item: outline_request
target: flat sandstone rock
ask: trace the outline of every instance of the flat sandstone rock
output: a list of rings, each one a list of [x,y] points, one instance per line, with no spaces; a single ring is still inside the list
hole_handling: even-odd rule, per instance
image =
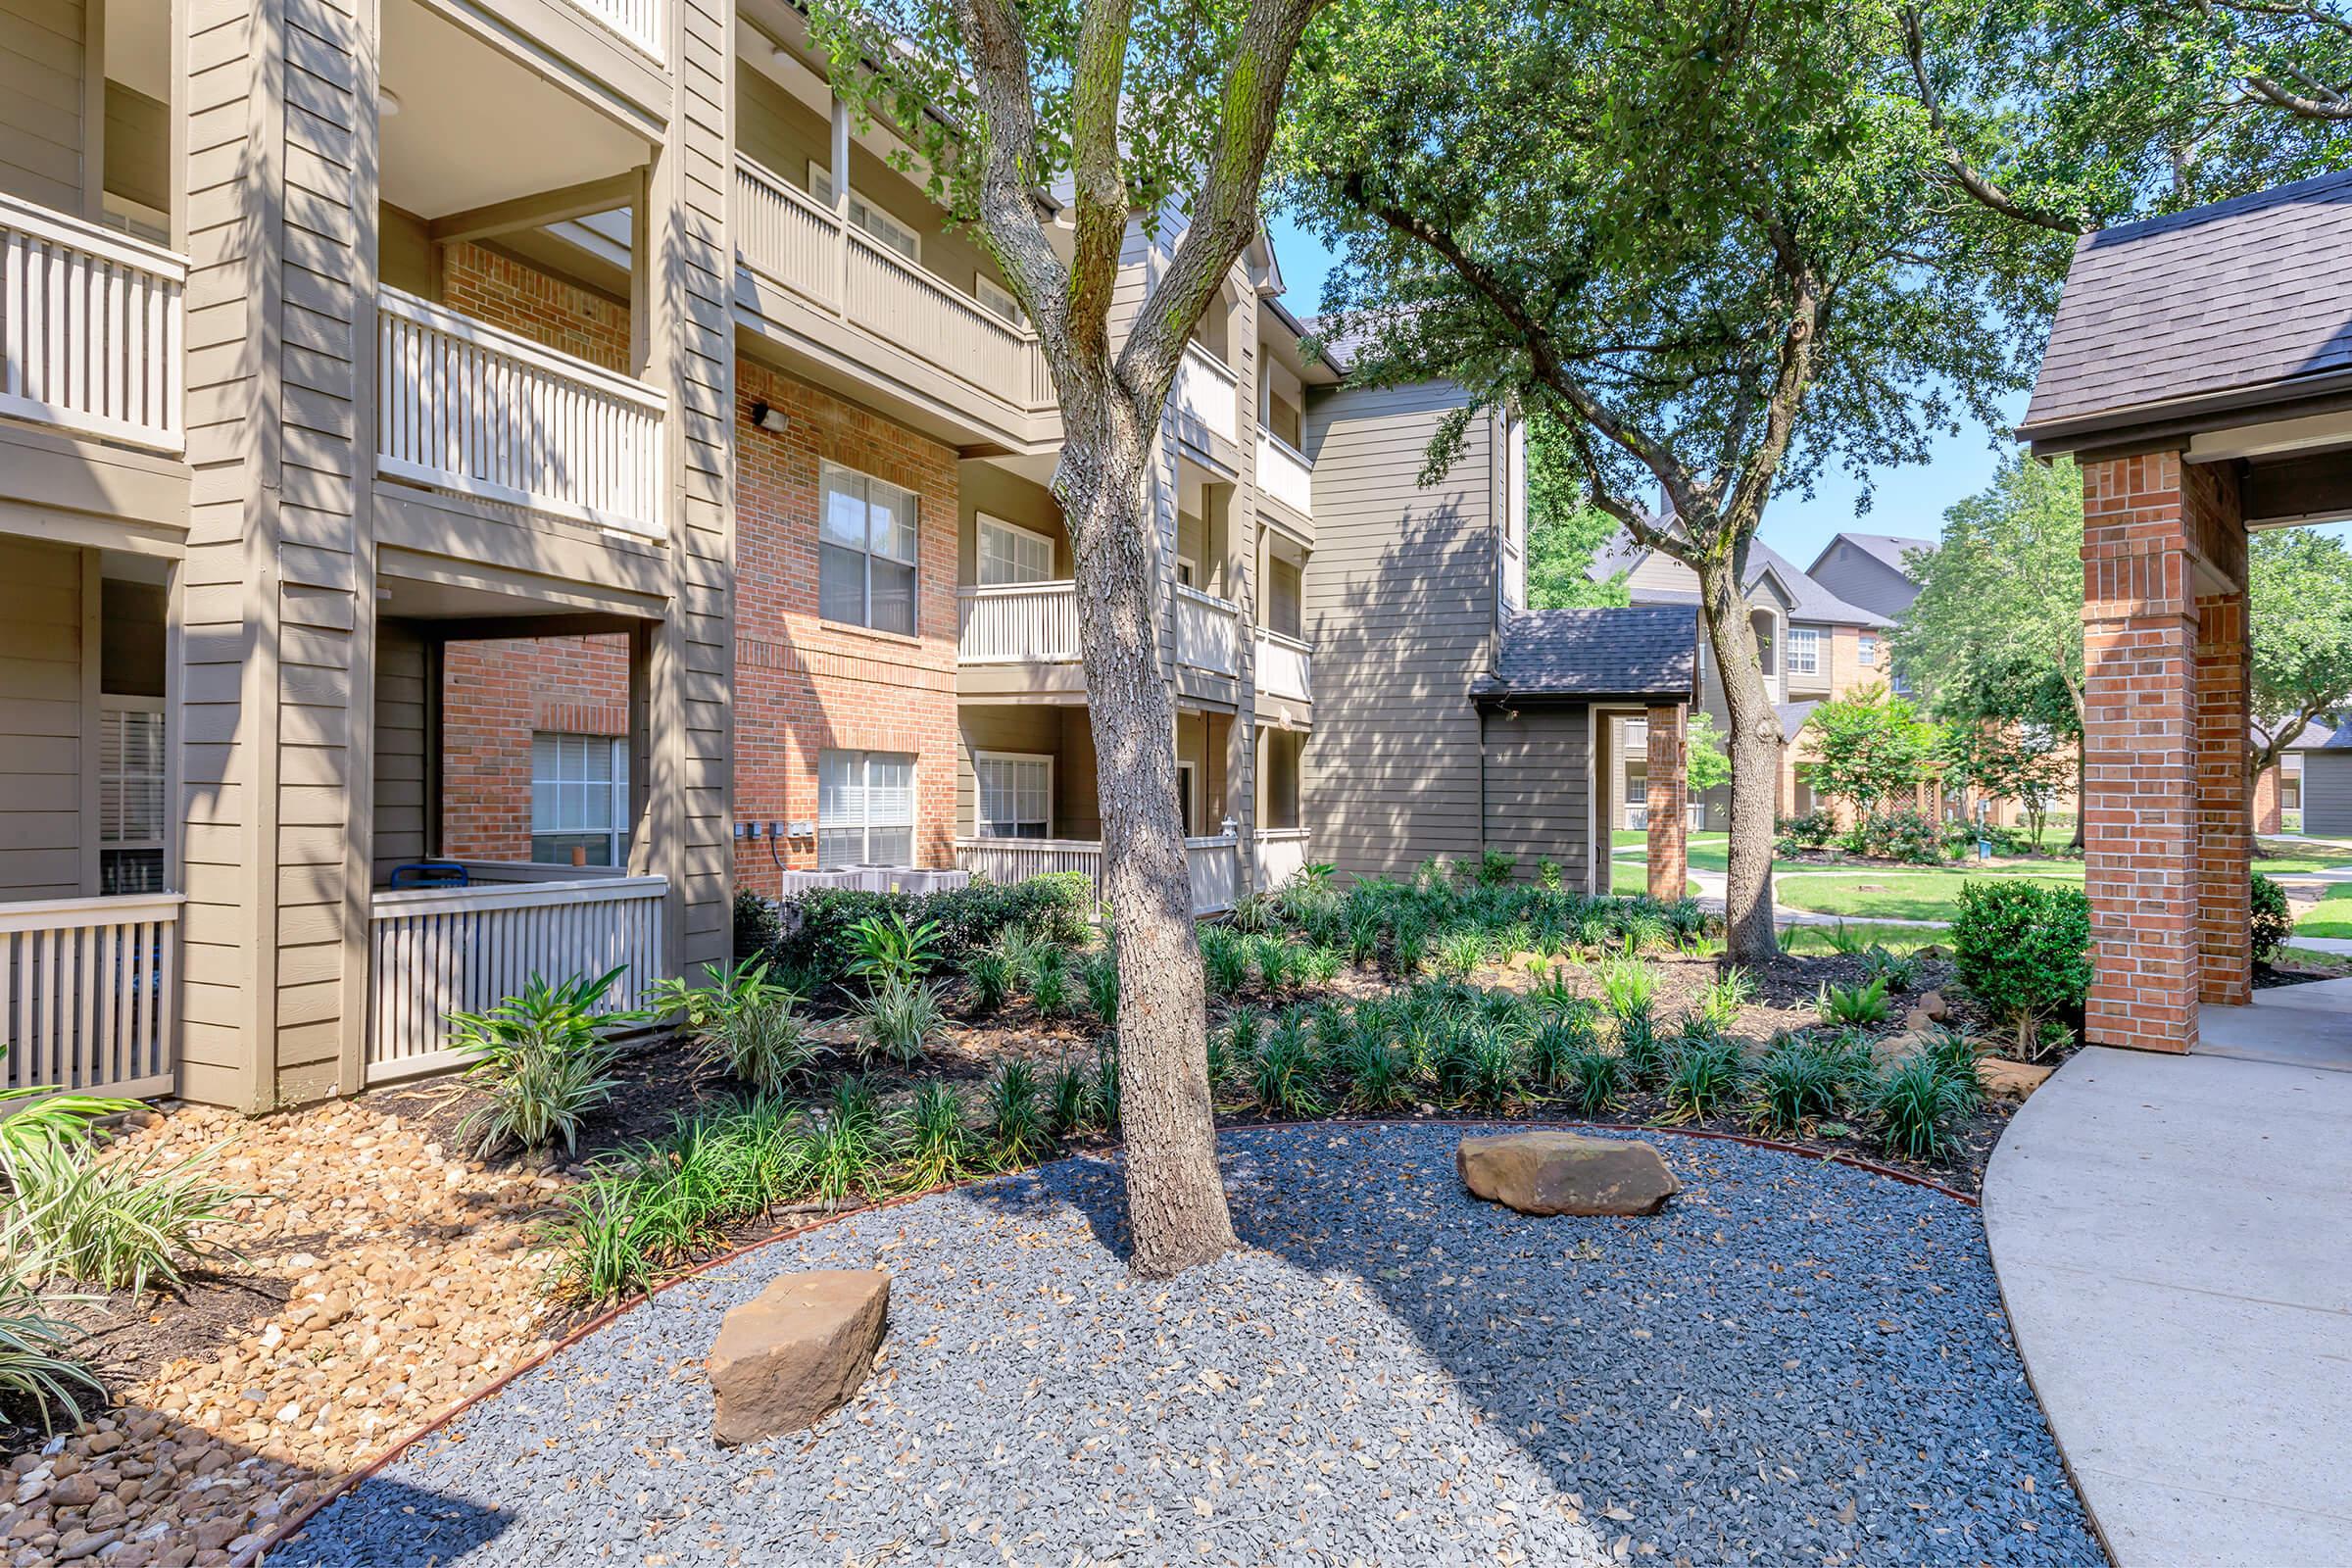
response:
[[[888,1271],[823,1270],[787,1274],[771,1282],[756,1298],[727,1312],[707,1365],[716,1406],[714,1437],[719,1444],[731,1446],[811,1426],[854,1395],[867,1378],[884,1333],[890,1287]]]
[[[1647,1144],[1554,1130],[1462,1138],[1457,1149],[1457,1169],[1471,1194],[1532,1215],[1648,1215],[1658,1213],[1680,1186],[1657,1152]]]

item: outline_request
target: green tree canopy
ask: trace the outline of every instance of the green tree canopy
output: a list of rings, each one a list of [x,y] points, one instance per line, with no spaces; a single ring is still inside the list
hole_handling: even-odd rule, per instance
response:
[[[1876,814],[1883,804],[1905,798],[1933,776],[1939,754],[1940,735],[1937,726],[1922,717],[1909,700],[1890,693],[1885,685],[1875,683],[1851,689],[1845,696],[1819,704],[1807,717],[1809,779],[1817,792],[1849,803],[1864,816]]]
[[[1591,574],[1595,560],[1620,529],[1617,520],[1587,501],[1568,430],[1557,418],[1540,415],[1530,417],[1528,428],[1529,531],[1526,599],[1533,610],[1622,607],[1630,603],[1624,571],[1596,581]]]
[[[2249,756],[2250,772],[2258,774],[2273,763],[2309,724],[2352,704],[2352,553],[2340,539],[2302,528],[2261,532],[2250,538],[2248,629],[2251,646],[2251,712],[2257,731]]]

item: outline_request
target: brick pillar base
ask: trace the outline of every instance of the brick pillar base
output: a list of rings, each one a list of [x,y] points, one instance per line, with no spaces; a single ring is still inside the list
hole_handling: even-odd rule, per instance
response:
[[[2181,1053],[2195,1045],[2199,1000],[2243,1000],[2230,984],[2232,930],[2242,975],[2250,819],[2242,777],[2245,736],[2243,625],[2244,533],[2227,473],[2182,464],[2175,452],[2085,464],[2085,768],[2082,804],[2095,970],[2086,1009],[2086,1039],[2108,1045]],[[2234,762],[2234,785],[2207,773],[2224,759]]]
[[[1650,897],[1667,902],[1681,900],[1687,887],[1687,833],[1686,810],[1687,744],[1685,732],[1685,709],[1680,705],[1661,705],[1647,709],[1646,736],[1647,879]]]

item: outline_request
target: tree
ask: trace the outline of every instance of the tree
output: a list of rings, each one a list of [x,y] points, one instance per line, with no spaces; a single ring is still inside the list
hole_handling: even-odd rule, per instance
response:
[[[1148,503],[1152,449],[1187,338],[1259,226],[1260,181],[1295,55],[1322,0],[1087,1],[1016,6],[1005,0],[820,0],[814,20],[840,90],[868,115],[884,115],[913,143],[930,189],[999,267],[1037,332],[1062,414],[1062,441],[1051,482],[1072,543],[1081,649],[1100,775],[1106,893],[1118,915],[1119,1068],[1133,1266],[1163,1276],[1220,1255],[1235,1240],[1215,1158],[1202,978],[1177,807],[1173,703],[1156,657],[1156,541]],[[1136,223],[1161,237],[1181,231],[1124,322],[1112,320],[1126,240]],[[1048,191],[1067,189],[1058,214]]]
[[[1990,799],[2016,801],[2027,814],[2029,832],[2036,849],[2041,845],[2047,810],[2056,798],[2075,785],[2078,773],[2076,742],[2049,725],[1987,718],[1944,724],[1941,729],[1939,762],[1945,786],[1970,786]]]
[[[2004,458],[1990,486],[1947,509],[1941,542],[1906,562],[1921,591],[1888,633],[1890,650],[1936,718],[1957,732],[2031,723],[2074,741],[2079,756],[2083,721],[2082,565],[2082,498],[2080,474],[2070,457],[2042,465],[2020,452]],[[2052,711],[2052,690],[2063,702],[2063,711]]]
[[[2352,553],[2341,540],[2301,528],[2256,533],[2249,541],[2248,629],[2250,644],[2251,717],[2254,725],[2248,760],[2250,779],[2274,765],[2306,726],[2352,703]]]
[[[1769,883],[1783,731],[1765,685],[1744,584],[1750,544],[1774,495],[1806,488],[1831,464],[1855,472],[1926,457],[1930,438],[1967,413],[1991,423],[1998,395],[2023,384],[2033,332],[1991,310],[2007,220],[1949,191],[1922,115],[1886,89],[1885,68],[1901,57],[1898,24],[1882,5],[1824,7],[1791,0],[1698,8],[1611,0],[1569,8],[1536,0],[1436,0],[1409,8],[1342,0],[1328,63],[1295,95],[1281,165],[1296,204],[1342,255],[1324,304],[1362,342],[1351,375],[1373,385],[1448,377],[1469,392],[1469,407],[1440,433],[1429,466],[1443,472],[1474,416],[1494,408],[1560,422],[1591,505],[1697,576],[1700,618],[1725,691],[1733,779],[1727,899],[1731,956],[1764,962],[1776,953]],[[1636,499],[1663,495],[1663,516]]]
[[[1922,717],[1909,700],[1890,694],[1885,685],[1875,683],[1852,689],[1842,697],[1818,704],[1808,716],[1802,734],[1807,738],[1811,784],[1818,793],[1850,803],[1863,819],[1877,814],[1881,803],[1908,796],[1933,777],[1939,745],[1938,727]]]
[[[1697,710],[1689,716],[1686,732],[1686,785],[1689,792],[1698,794],[1720,787],[1732,780],[1732,765],[1723,749],[1713,713]]]
[[[1529,502],[1527,603],[1531,610],[1622,607],[1630,603],[1625,570],[1596,581],[1590,575],[1596,557],[1618,532],[1617,520],[1586,501],[1569,432],[1555,419],[1534,416],[1529,421],[1527,444]]]

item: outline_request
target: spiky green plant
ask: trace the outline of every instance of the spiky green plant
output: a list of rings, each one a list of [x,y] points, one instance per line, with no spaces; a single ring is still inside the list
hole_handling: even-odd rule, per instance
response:
[[[1093,1079],[1090,1069],[1073,1062],[1065,1054],[1046,1075],[1043,1098],[1048,1130],[1054,1137],[1066,1139],[1083,1131],[1090,1121]]]
[[[974,1151],[964,1102],[953,1085],[936,1080],[920,1086],[909,1104],[898,1114],[897,1141],[904,1160],[897,1187],[904,1192],[921,1192],[952,1184],[971,1173]]]
[[[1041,1017],[1052,1019],[1065,1016],[1071,1005],[1071,987],[1065,951],[1056,946],[1041,950],[1034,959],[1028,983],[1031,1001]]]
[[[1916,1161],[1935,1161],[1952,1150],[1954,1126],[1974,1109],[1981,1095],[1973,1072],[1964,1079],[1931,1054],[1921,1053],[1897,1062],[1886,1071],[1870,1097],[1869,1105],[1880,1144],[1890,1152]]]
[[[1575,1048],[1567,1058],[1565,1087],[1568,1101],[1583,1114],[1592,1116],[1604,1115],[1615,1106],[1628,1087],[1627,1063],[1623,1057],[1594,1044],[1584,1044]]]
[[[1787,1036],[1767,1054],[1755,1071],[1755,1099],[1751,1110],[1751,1123],[1758,1131],[1781,1136],[1798,1136],[1812,1121],[1834,1115],[1848,1069],[1839,1053],[1806,1035]]]
[[[1456,979],[1468,979],[1487,959],[1487,944],[1482,934],[1473,928],[1455,928],[1443,934],[1438,941],[1434,966],[1441,975]]]
[[[993,1014],[1002,1008],[1014,989],[1016,976],[1013,960],[1001,944],[973,950],[963,960],[962,971],[971,991],[975,1010],[982,1015]]]
[[[696,1033],[704,1058],[761,1095],[776,1092],[808,1073],[820,1054],[793,993],[780,988],[740,996],[712,1013]]]
[[[880,1058],[904,1065],[923,1059],[929,1040],[945,1026],[946,1018],[936,983],[906,978],[894,973],[878,976],[872,991],[856,1004],[856,1026],[860,1055],[869,1060]]]
[[[1055,1146],[1040,1102],[1039,1084],[1034,1067],[1024,1059],[1004,1058],[989,1080],[985,1096],[986,1134],[991,1161],[998,1169],[1018,1169],[1035,1163],[1053,1153]]]
[[[1874,943],[1861,954],[1866,978],[1885,982],[1891,991],[1899,993],[1907,991],[1917,984],[1924,970],[1925,962],[1916,954],[1898,955],[1883,945]]]
[[[810,1174],[816,1197],[836,1207],[853,1192],[876,1190],[882,1172],[894,1161],[890,1131],[881,1113],[878,1098],[866,1080],[853,1076],[838,1081],[809,1142]]]
[[[1206,988],[1212,997],[1225,998],[1238,994],[1248,984],[1250,970],[1250,952],[1245,938],[1227,927],[1205,924],[1199,932]]]
[[[1117,1023],[1120,990],[1115,955],[1108,950],[1088,958],[1083,964],[1080,973],[1089,1008],[1103,1029],[1115,1029]]]
[[[1285,1019],[1267,1034],[1247,1065],[1247,1079],[1253,1100],[1268,1116],[1304,1119],[1322,1115],[1327,1107],[1316,1083],[1316,1065],[1304,1030]]]
[[[1857,930],[1850,930],[1843,919],[1838,919],[1830,927],[1821,931],[1822,938],[1831,951],[1840,956],[1852,956],[1861,954],[1868,944],[1863,933]]]
[[[0,1144],[0,1172],[9,1186],[7,1250],[14,1268],[28,1280],[61,1280],[144,1297],[151,1287],[177,1289],[188,1265],[237,1254],[211,1231],[228,1221],[230,1208],[243,1195],[214,1179],[218,1149],[172,1158],[156,1150],[130,1150],[106,1158],[86,1132],[74,1131]]]
[[[1714,1037],[1687,1040],[1671,1056],[1662,1090],[1668,1108],[1668,1124],[1704,1118],[1730,1106],[1740,1097],[1746,1075],[1746,1063],[1737,1041]]]
[[[1728,1029],[1735,1023],[1740,1010],[1753,1001],[1758,991],[1757,981],[1748,970],[1735,965],[1727,968],[1700,990],[1696,1004],[1700,1015],[1720,1029]]]
[[[1507,1033],[1491,1025],[1472,1029],[1464,1038],[1461,1052],[1460,1095],[1462,1102],[1473,1108],[1490,1113],[1502,1111],[1520,1095],[1520,1075],[1517,1054]]]
[[[1659,983],[1658,971],[1652,965],[1628,952],[1609,956],[1598,964],[1597,977],[1604,1004],[1611,1014],[1622,1020],[1637,1012],[1646,1012],[1652,1006]]]
[[[1593,1031],[1582,1015],[1560,1011],[1542,1018],[1529,1035],[1526,1048],[1528,1084],[1547,1096],[1559,1094],[1571,1087],[1578,1054],[1593,1044]]]
[[[85,1336],[74,1323],[52,1315],[28,1282],[17,1274],[0,1274],[0,1411],[19,1419],[38,1419],[45,1435],[54,1435],[56,1417],[64,1415],[70,1427],[79,1427],[85,1418],[84,1399],[104,1402],[105,1385],[76,1352]]]
[[[1824,981],[1817,998],[1817,1012],[1823,1022],[1842,1026],[1868,1026],[1884,1022],[1891,1013],[1891,1004],[1887,998],[1886,981],[1883,977],[1859,986],[1834,986]]]
[[[1401,1052],[1381,1033],[1360,1030],[1349,1037],[1334,1054],[1334,1065],[1343,1084],[1347,1106],[1363,1114],[1382,1115],[1409,1105],[1414,1096],[1407,1063]]]
[[[1295,974],[1295,956],[1302,951],[1286,940],[1270,935],[1259,934],[1250,939],[1250,956],[1259,983],[1268,992],[1277,992],[1285,988]]]
[[[1093,1107],[1100,1126],[1105,1133],[1115,1133],[1122,1124],[1119,1059],[1115,1045],[1106,1043],[1099,1048],[1093,1073]]]
[[[849,939],[857,954],[848,972],[876,986],[890,980],[908,985],[927,972],[937,960],[942,935],[938,922],[929,920],[909,921],[905,912],[896,910],[863,918],[850,928]]]
[[[1345,960],[1339,949],[1327,945],[1318,944],[1305,948],[1298,957],[1297,971],[1302,982],[1311,986],[1328,986],[1336,979]]]
[[[1660,1082],[1668,1065],[1667,1054],[1657,1035],[1654,1019],[1645,1004],[1616,1019],[1617,1054],[1623,1062],[1630,1088]]]
[[[615,1086],[610,1070],[617,1052],[600,1032],[602,1024],[640,1018],[640,1013],[604,1010],[604,999],[625,969],[617,967],[598,977],[575,977],[558,984],[533,974],[522,992],[482,1012],[449,1014],[449,1047],[471,1061],[466,1077],[485,1091],[489,1100],[462,1122],[458,1134],[487,1156],[511,1143],[532,1152],[561,1139],[567,1151],[575,1149],[579,1130],[590,1113],[609,1103]]]

